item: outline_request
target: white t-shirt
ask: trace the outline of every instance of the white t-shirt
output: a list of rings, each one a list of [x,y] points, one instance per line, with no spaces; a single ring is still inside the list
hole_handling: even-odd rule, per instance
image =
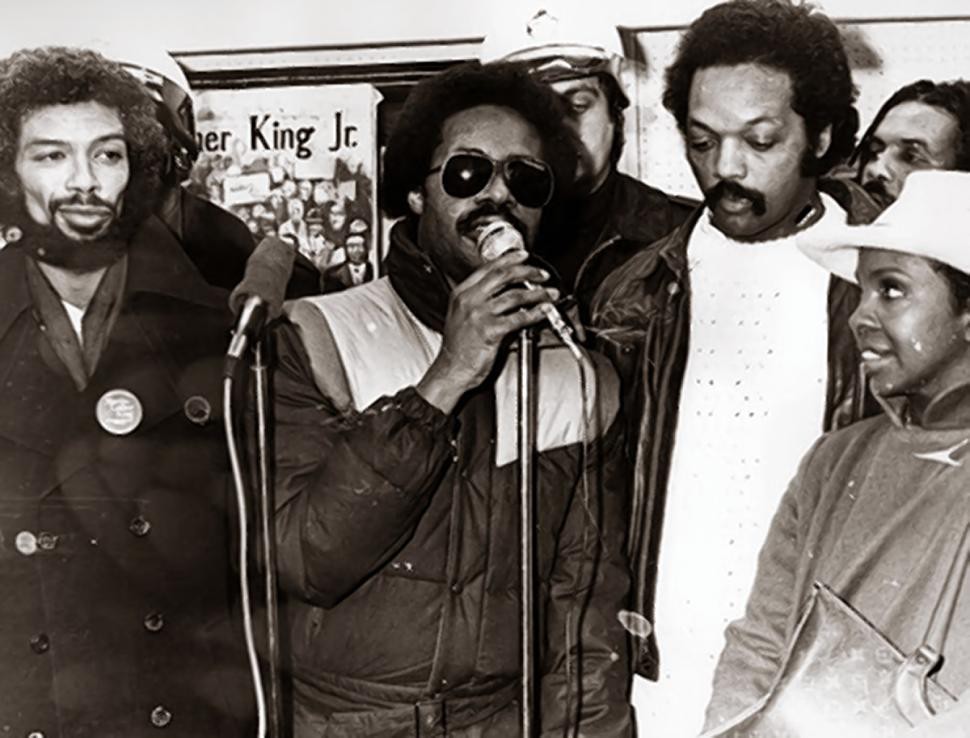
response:
[[[654,626],[660,650],[660,680],[655,684],[638,678],[635,699],[641,735],[673,738],[699,734],[727,624],[741,616],[753,581],[759,551],[777,506],[801,458],[823,429],[827,371],[828,321],[827,298],[830,275],[796,248],[794,237],[754,243],[733,241],[715,228],[706,210],[690,236],[687,253],[690,275],[690,342],[676,430],[661,540]],[[809,228],[824,227],[832,219],[845,220],[845,213],[834,200],[823,194],[824,216]]]

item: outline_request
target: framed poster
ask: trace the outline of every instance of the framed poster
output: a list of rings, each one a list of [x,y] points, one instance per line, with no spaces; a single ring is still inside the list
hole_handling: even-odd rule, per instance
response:
[[[256,240],[275,235],[291,243],[321,271],[323,291],[335,291],[375,278],[381,267],[374,227],[379,223],[376,206],[377,138],[376,113],[381,94],[370,84],[319,86],[300,85],[246,89],[212,89],[196,93],[197,140],[201,153],[192,173],[190,189],[225,208],[244,221]]]

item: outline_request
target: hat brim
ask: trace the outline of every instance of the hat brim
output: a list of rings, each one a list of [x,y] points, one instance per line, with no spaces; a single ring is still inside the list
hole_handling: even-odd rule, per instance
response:
[[[970,273],[970,247],[965,256],[952,249],[940,248],[935,241],[939,239],[938,235],[901,228],[893,224],[876,222],[868,225],[854,225],[840,224],[836,227],[810,229],[796,237],[797,246],[804,254],[836,276],[856,284],[859,249],[867,248],[879,249],[923,257],[947,264],[965,273]]]

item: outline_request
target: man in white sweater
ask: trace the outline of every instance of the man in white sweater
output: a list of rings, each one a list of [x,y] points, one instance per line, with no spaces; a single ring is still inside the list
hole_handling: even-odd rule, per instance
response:
[[[820,182],[820,177],[851,152],[858,121],[849,67],[837,28],[827,17],[784,0],[741,0],[712,7],[687,29],[668,74],[664,101],[683,133],[688,159],[706,201],[683,226],[639,254],[607,278],[593,302],[595,330],[613,346],[623,377],[637,466],[629,546],[637,575],[633,611],[642,616],[637,671],[657,683],[637,680],[634,695],[641,735],[675,738],[699,733],[725,626],[741,615],[753,579],[757,555],[778,502],[805,449],[823,429],[851,420],[859,410],[861,395],[847,323],[854,296],[846,283],[830,284],[829,275],[795,248],[794,233],[875,216],[874,206],[854,183]]]

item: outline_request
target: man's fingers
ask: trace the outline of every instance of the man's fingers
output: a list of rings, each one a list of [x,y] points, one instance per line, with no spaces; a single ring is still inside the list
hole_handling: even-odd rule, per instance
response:
[[[497,315],[503,315],[517,309],[530,307],[541,302],[555,303],[559,296],[559,291],[554,288],[546,288],[539,287],[530,289],[513,288],[506,291],[489,301],[489,307],[492,314]]]
[[[505,267],[523,263],[528,257],[528,253],[521,249],[517,249],[508,252],[491,262],[485,264],[477,269],[462,282],[455,287],[454,293],[464,292],[474,288],[485,279],[494,271]]]
[[[497,324],[501,331],[503,337],[511,333],[540,322],[546,317],[544,311],[548,303],[541,303],[531,307],[521,309],[497,319]]]
[[[516,261],[512,263],[505,263],[505,255],[499,259],[486,265],[477,271],[455,289],[454,293],[459,296],[473,294],[486,299],[513,284],[520,284],[525,282],[542,283],[548,280],[549,274],[543,269]],[[525,254],[518,250],[517,254]]]

